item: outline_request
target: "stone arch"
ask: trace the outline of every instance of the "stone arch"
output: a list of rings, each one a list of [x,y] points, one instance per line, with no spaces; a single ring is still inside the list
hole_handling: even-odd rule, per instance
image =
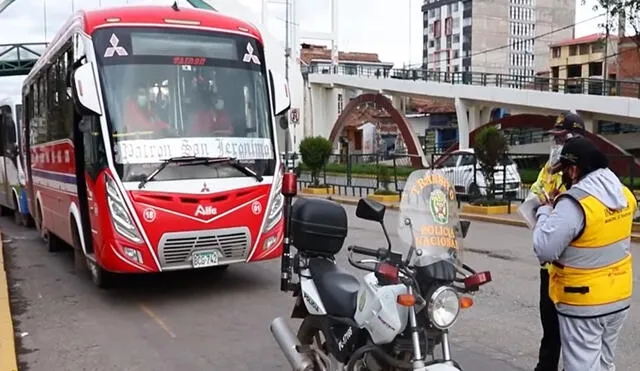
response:
[[[596,134],[587,132],[585,136],[598,146],[600,150],[609,156],[610,160],[610,168],[619,175],[626,176],[630,174],[638,174],[640,171],[640,165],[637,159],[631,154],[605,138]],[[550,130],[555,123],[557,115],[519,114],[518,115],[508,116],[484,124],[470,132],[469,137],[470,146],[474,144],[475,136],[484,126],[500,124],[501,128],[539,128],[545,130]],[[444,152],[433,164],[438,165],[448,157],[447,154],[458,149],[458,143],[455,143]],[[631,163],[630,158],[634,160]]]
[[[373,102],[380,108],[382,108],[391,116],[391,120],[396,124],[404,141],[411,159],[411,163],[414,168],[421,168],[425,167],[424,156],[417,137],[411,129],[410,125],[403,115],[395,108],[390,100],[382,94],[372,93],[364,93],[355,98],[351,99],[337,119],[330,133],[329,140],[334,143],[346,125],[350,116],[354,113],[357,113],[357,107],[362,104]]]

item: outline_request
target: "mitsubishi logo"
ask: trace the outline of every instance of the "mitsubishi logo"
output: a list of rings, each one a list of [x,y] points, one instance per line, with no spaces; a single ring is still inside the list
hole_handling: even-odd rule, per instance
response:
[[[203,185],[202,190],[201,188],[201,192],[210,192],[209,188],[207,186],[206,181]]]
[[[111,46],[106,48],[104,56],[105,58],[109,58],[116,54],[119,56],[128,56],[128,54],[124,47],[119,46],[119,38],[114,34],[112,34],[111,39],[110,37],[109,42]]]
[[[250,42],[249,44],[248,42],[246,49],[247,53],[245,55],[244,53],[243,62],[252,62],[255,64],[260,65],[261,63],[259,59],[256,55],[252,54],[254,53],[254,49]]]

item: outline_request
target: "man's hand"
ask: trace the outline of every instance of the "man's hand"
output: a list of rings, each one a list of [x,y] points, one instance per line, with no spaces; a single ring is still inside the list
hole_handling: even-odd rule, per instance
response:
[[[556,198],[559,194],[560,192],[556,189],[555,189],[549,193],[545,192],[543,194],[540,198],[541,204],[544,205],[553,205],[554,202]]]

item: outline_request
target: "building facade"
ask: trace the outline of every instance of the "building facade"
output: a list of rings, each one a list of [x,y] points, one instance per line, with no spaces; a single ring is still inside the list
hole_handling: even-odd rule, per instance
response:
[[[618,47],[618,38],[614,36],[610,36],[608,42],[604,34],[592,34],[583,37],[566,40],[550,45],[548,60],[549,60],[549,75],[551,78],[566,79],[605,79],[605,72],[608,79],[616,79],[616,74],[617,70],[615,53]]]
[[[556,41],[573,37],[573,28],[567,26],[573,24],[576,6],[574,0],[425,0],[422,7],[424,28],[423,45],[423,67],[430,70],[452,72],[464,71],[508,74],[520,76],[535,76],[535,72],[548,69],[548,49],[550,44]]]
[[[632,36],[624,37],[619,40],[617,54],[616,58],[618,67],[617,71],[617,79],[625,81],[635,81],[640,82],[640,36],[636,35]]]
[[[380,60],[377,53],[349,52],[345,52],[339,51],[338,64],[339,74],[370,75],[388,76],[389,72],[394,64],[390,62],[384,62]],[[324,73],[330,73],[332,67],[331,50],[325,46],[321,45],[317,45],[302,43],[300,51],[300,61],[302,70],[311,69],[315,72]]]

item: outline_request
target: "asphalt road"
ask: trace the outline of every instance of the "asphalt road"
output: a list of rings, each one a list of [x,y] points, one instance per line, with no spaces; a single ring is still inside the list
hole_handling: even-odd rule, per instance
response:
[[[19,360],[22,371],[59,370],[290,370],[267,329],[273,317],[290,314],[292,303],[290,295],[279,292],[279,261],[233,266],[226,272],[195,271],[149,276],[138,276],[127,280],[117,289],[106,291],[96,289],[88,279],[74,275],[71,253],[48,253],[33,231],[14,226],[9,219],[3,218],[0,223],[5,243],[15,325],[18,334]],[[538,270],[530,248],[530,232],[521,228],[473,222],[467,242],[466,262],[478,270],[492,270],[494,281],[476,295],[474,307],[465,311],[452,331],[452,353],[467,371],[530,370],[534,368],[540,332],[537,311],[538,289],[537,282]],[[640,361],[640,336],[632,330],[639,327],[640,315],[634,309],[627,321],[618,351],[618,370],[632,370]],[[385,242],[378,225],[351,217],[348,243],[376,247]],[[397,213],[389,209],[386,220],[395,245],[399,245],[395,230]],[[349,216],[355,215],[355,207],[345,206]],[[343,252],[338,259],[346,267],[346,256]]]

